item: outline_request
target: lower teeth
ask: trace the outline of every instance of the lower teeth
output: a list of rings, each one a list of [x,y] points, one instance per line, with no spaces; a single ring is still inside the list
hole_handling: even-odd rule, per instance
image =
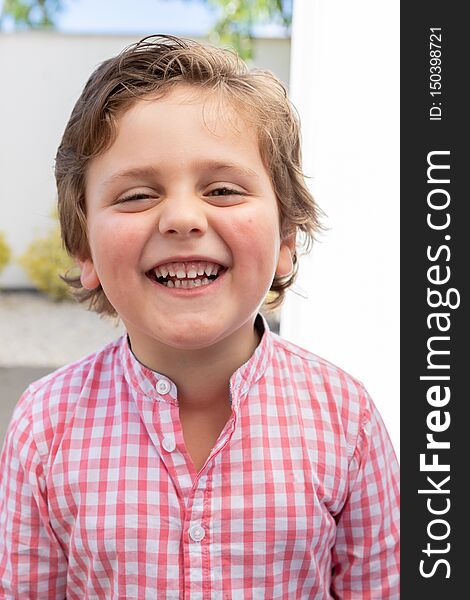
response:
[[[164,286],[172,288],[191,288],[204,286],[209,284],[212,280],[206,278],[201,279],[181,280],[174,280],[176,281],[170,280],[161,282]]]

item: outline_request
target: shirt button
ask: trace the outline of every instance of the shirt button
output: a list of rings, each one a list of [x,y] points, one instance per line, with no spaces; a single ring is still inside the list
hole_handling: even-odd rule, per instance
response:
[[[171,388],[171,384],[166,380],[162,379],[158,381],[156,385],[156,389],[159,394],[163,395],[167,394],[170,390]]]
[[[190,536],[193,541],[200,542],[205,536],[205,532],[204,528],[199,525],[193,525],[189,530],[189,534]]]
[[[162,441],[162,445],[164,449],[168,452],[172,452],[174,451],[176,447],[176,443],[174,438],[170,436],[165,436]]]

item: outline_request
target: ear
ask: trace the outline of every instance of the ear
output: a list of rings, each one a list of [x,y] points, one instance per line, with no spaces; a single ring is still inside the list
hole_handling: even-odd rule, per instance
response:
[[[81,283],[84,288],[91,290],[96,289],[100,285],[100,281],[97,273],[94,266],[92,259],[87,259],[83,260],[79,259],[75,259],[81,271],[80,278]]]
[[[289,236],[283,240],[281,242],[277,266],[276,268],[275,275],[278,277],[284,277],[288,276],[292,273],[294,268],[293,257],[295,252],[296,242],[296,234],[294,233]]]

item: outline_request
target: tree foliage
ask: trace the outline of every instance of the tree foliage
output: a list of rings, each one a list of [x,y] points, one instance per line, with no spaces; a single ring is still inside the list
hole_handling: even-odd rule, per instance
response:
[[[3,9],[0,15],[0,29],[3,24],[5,17],[9,17],[13,22],[16,28],[21,29],[45,29],[54,27],[55,17],[64,8],[64,0],[4,0],[3,5]]]
[[[218,10],[218,18],[213,28],[209,33],[209,39],[218,45],[232,45],[244,59],[251,59],[253,55],[253,35],[255,25],[271,23],[282,25],[287,33],[290,27],[292,15],[292,0],[204,0]]]
[[[214,44],[224,46],[228,45],[234,47],[245,60],[253,57],[253,39],[254,27],[259,24],[273,23],[283,26],[288,33],[291,22],[293,0],[202,0],[217,11],[217,19],[213,28],[209,33],[209,38]],[[57,14],[64,9],[65,0],[4,0],[3,9],[0,15],[0,30],[6,17],[12,21],[17,29],[45,29],[54,27]]]

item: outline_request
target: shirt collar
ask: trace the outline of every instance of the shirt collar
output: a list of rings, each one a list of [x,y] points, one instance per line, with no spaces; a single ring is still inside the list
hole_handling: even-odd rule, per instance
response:
[[[154,400],[167,402],[177,405],[177,388],[173,381],[166,376],[150,369],[138,361],[131,349],[127,334],[121,338],[119,353],[125,377],[129,385],[137,391]],[[255,325],[261,336],[260,342],[251,357],[233,373],[230,379],[230,386],[232,406],[235,407],[239,405],[241,398],[245,396],[248,391],[264,374],[272,356],[273,346],[272,333],[264,316],[259,313],[256,318]]]

